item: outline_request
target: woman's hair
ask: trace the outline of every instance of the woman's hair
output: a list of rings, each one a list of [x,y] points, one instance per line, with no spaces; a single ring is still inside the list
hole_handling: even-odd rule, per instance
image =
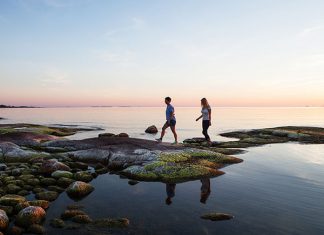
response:
[[[204,108],[210,108],[210,106],[206,98],[202,98],[201,101],[201,106]]]

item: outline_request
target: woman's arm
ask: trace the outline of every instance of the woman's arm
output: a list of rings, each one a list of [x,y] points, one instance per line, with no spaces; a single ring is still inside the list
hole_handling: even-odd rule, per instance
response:
[[[209,117],[209,125],[211,125],[211,109],[208,109]]]
[[[203,117],[203,115],[199,116],[196,120],[197,121]]]

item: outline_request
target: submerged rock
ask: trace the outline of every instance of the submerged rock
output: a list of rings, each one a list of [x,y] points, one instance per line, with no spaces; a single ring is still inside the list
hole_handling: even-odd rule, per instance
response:
[[[35,234],[44,234],[45,232],[45,228],[42,226],[38,224],[32,224],[32,225],[28,227],[27,231],[30,233]]]
[[[92,221],[92,219],[87,215],[77,215],[73,217],[72,218],[71,220],[76,223],[85,224],[91,223]]]
[[[80,181],[76,181],[69,186],[66,191],[68,195],[69,196],[73,198],[81,198],[86,196],[91,193],[94,189],[94,187],[87,183]]]
[[[65,223],[62,219],[54,218],[56,219],[52,219],[50,222],[50,226],[51,226],[55,228],[63,228],[65,227]]]
[[[71,210],[66,210],[61,214],[61,218],[64,220],[70,219],[78,215],[86,215],[86,213],[85,212],[80,210],[73,209]]]
[[[129,221],[127,218],[111,219],[113,218],[106,218],[102,219],[94,220],[92,224],[99,227],[104,227],[113,228],[115,227],[120,228],[124,228],[128,227],[130,222]]]
[[[84,171],[80,171],[80,172],[75,173],[73,177],[74,177],[74,179],[78,181],[89,182],[92,180],[93,180],[93,176],[88,172]]]
[[[41,207],[45,210],[49,208],[49,201],[43,200],[36,200],[32,201],[28,201],[28,203],[32,206],[36,206]]]
[[[210,213],[208,214],[202,215],[201,218],[204,219],[214,221],[229,220],[235,217],[233,216],[228,214],[220,213]]]
[[[29,206],[19,212],[16,219],[15,223],[19,226],[21,226],[27,228],[34,224],[38,224],[42,223],[45,218],[46,214],[46,213],[43,208],[39,207],[31,206]]]

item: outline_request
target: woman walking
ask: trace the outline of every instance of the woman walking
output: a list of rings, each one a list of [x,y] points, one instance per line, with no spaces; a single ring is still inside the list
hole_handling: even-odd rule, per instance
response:
[[[211,142],[210,138],[208,134],[208,129],[210,125],[211,127],[211,108],[206,98],[202,98],[201,101],[202,110],[201,111],[202,115],[197,118],[196,121],[197,121],[202,118],[202,126],[203,130],[202,132],[205,137],[205,138],[208,143],[212,143]]]

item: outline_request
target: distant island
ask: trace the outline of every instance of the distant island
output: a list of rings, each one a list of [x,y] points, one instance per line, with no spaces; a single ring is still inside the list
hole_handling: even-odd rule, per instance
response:
[[[0,108],[39,108],[41,107],[27,106],[12,106],[4,105],[0,105]]]

